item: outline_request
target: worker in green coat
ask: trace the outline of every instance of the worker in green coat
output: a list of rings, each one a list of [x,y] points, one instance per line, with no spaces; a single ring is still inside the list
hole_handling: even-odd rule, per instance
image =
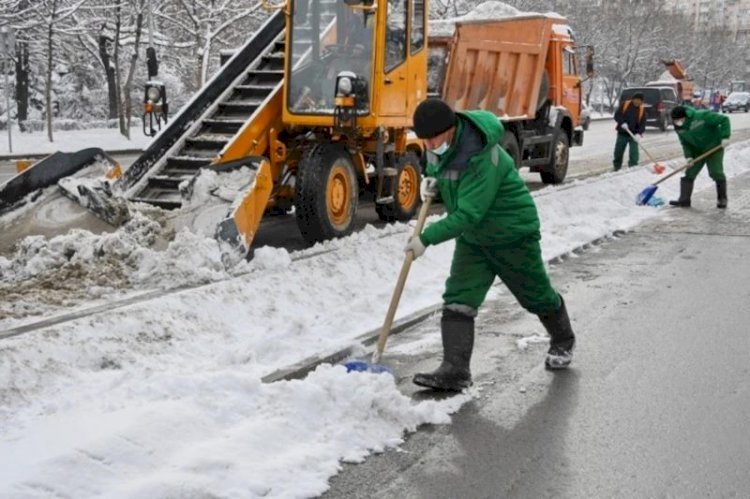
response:
[[[695,179],[705,164],[708,166],[709,176],[716,182],[717,196],[717,208],[727,208],[727,183],[723,168],[723,161],[724,149],[729,143],[729,138],[731,134],[731,124],[727,116],[708,110],[696,110],[687,107],[677,106],[672,110],[671,115],[675,130],[678,135],[685,157],[691,160],[719,145],[723,147],[706,158],[696,162],[686,169],[685,174],[681,179],[679,200],[670,201],[671,206],[690,207]]]
[[[523,307],[540,318],[551,339],[545,365],[553,370],[570,365],[575,339],[564,301],[551,285],[541,254],[539,218],[534,202],[512,159],[498,144],[504,130],[497,117],[488,111],[455,112],[441,99],[428,99],[419,104],[413,116],[414,130],[426,147],[426,171],[420,190],[423,199],[440,197],[448,215],[427,226],[419,236],[410,238],[405,250],[418,258],[429,246],[456,239],[452,264],[444,292],[441,325],[443,360],[435,372],[415,374],[414,383],[433,389],[459,391],[471,385],[470,362],[474,340],[474,318],[496,276],[500,278]]]

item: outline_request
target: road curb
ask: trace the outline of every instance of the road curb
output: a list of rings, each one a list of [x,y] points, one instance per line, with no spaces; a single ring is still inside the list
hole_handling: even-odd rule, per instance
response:
[[[313,356],[302,360],[290,366],[275,371],[260,379],[265,383],[287,380],[302,379],[321,364],[335,364],[352,357],[360,351],[356,347],[351,346],[323,356]],[[392,327],[390,335],[396,335],[423,321],[442,309],[442,304],[424,308],[396,321]],[[380,335],[381,326],[355,338],[352,342],[366,347],[374,344]]]
[[[261,378],[264,383],[302,379],[322,364],[332,364],[339,363],[359,353],[359,349],[354,346],[350,346],[328,354],[309,357],[289,366],[275,371]],[[390,334],[392,336],[399,334],[428,318],[442,309],[442,302],[419,310],[395,322]],[[546,261],[547,264],[558,264],[606,241],[624,235],[627,231],[617,230],[609,234],[578,246],[567,252]],[[376,343],[382,328],[378,327],[356,338],[352,341],[366,347]],[[372,355],[369,351],[367,355]]]

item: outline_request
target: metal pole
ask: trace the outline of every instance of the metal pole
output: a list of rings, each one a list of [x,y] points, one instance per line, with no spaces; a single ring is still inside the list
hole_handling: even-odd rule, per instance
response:
[[[13,153],[12,148],[11,115],[9,86],[8,77],[8,64],[11,48],[15,43],[13,33],[4,25],[0,30],[0,36],[2,44],[3,59],[4,88],[6,100],[6,107],[8,136],[9,152]]]
[[[153,32],[154,28],[153,8],[152,4],[152,0],[148,0],[149,16],[149,46],[154,46]]]
[[[4,54],[3,69],[5,85],[6,104],[7,114],[8,141],[9,145],[9,152],[13,153],[12,144],[11,124],[10,101],[10,96],[8,78],[7,64],[8,58],[8,53]]]

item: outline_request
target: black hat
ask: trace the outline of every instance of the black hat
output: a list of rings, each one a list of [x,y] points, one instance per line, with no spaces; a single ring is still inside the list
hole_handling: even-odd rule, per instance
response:
[[[433,138],[456,125],[456,117],[455,113],[450,106],[440,99],[434,98],[422,101],[417,107],[413,116],[413,128],[419,138],[424,139]]]
[[[687,117],[686,109],[682,106],[677,106],[673,108],[671,112],[671,116],[672,120],[678,119],[682,119]]]
[[[644,96],[643,93],[639,92],[637,92],[633,94],[632,99],[639,99],[642,101],[644,100]]]

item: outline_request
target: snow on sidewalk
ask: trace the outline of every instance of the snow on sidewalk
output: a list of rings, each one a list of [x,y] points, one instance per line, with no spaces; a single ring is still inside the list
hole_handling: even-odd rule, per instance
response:
[[[65,152],[72,152],[97,146],[105,151],[130,150],[141,150],[146,148],[154,138],[145,136],[139,126],[134,126],[131,130],[131,141],[121,134],[118,129],[110,128],[98,128],[82,130],[62,131],[54,131],[53,136],[54,142],[50,142],[45,131],[41,131],[29,133],[21,133],[15,126],[12,130],[12,154],[9,150],[7,136],[7,130],[0,134],[0,156],[10,155],[14,156],[48,154],[58,151]]]
[[[350,344],[358,334],[381,325],[399,269],[409,226],[398,224],[380,229],[370,227],[347,238],[325,243],[300,253],[268,248],[260,250],[244,274],[209,285],[0,341],[0,496],[33,497],[48,495],[127,497],[215,496],[224,497],[308,497],[325,491],[328,478],[338,471],[338,459],[358,461],[370,452],[399,444],[405,433],[426,422],[445,423],[470,394],[444,401],[414,403],[400,395],[391,375],[346,374],[342,367],[322,366],[304,380],[262,385],[261,376],[311,355],[333,351]],[[542,222],[544,257],[549,260],[615,231],[631,229],[646,219],[668,215],[670,210],[635,206],[635,195],[656,179],[645,168],[637,168],[548,188],[534,193]],[[439,302],[451,258],[452,242],[432,247],[413,265],[398,313],[400,317]],[[750,141],[732,146],[725,157],[728,177],[750,171]],[[678,180],[662,183],[656,195],[668,199],[676,195]],[[695,188],[714,187],[704,171]],[[189,246],[173,258],[190,256]],[[172,278],[167,271],[159,277],[167,283]]]

